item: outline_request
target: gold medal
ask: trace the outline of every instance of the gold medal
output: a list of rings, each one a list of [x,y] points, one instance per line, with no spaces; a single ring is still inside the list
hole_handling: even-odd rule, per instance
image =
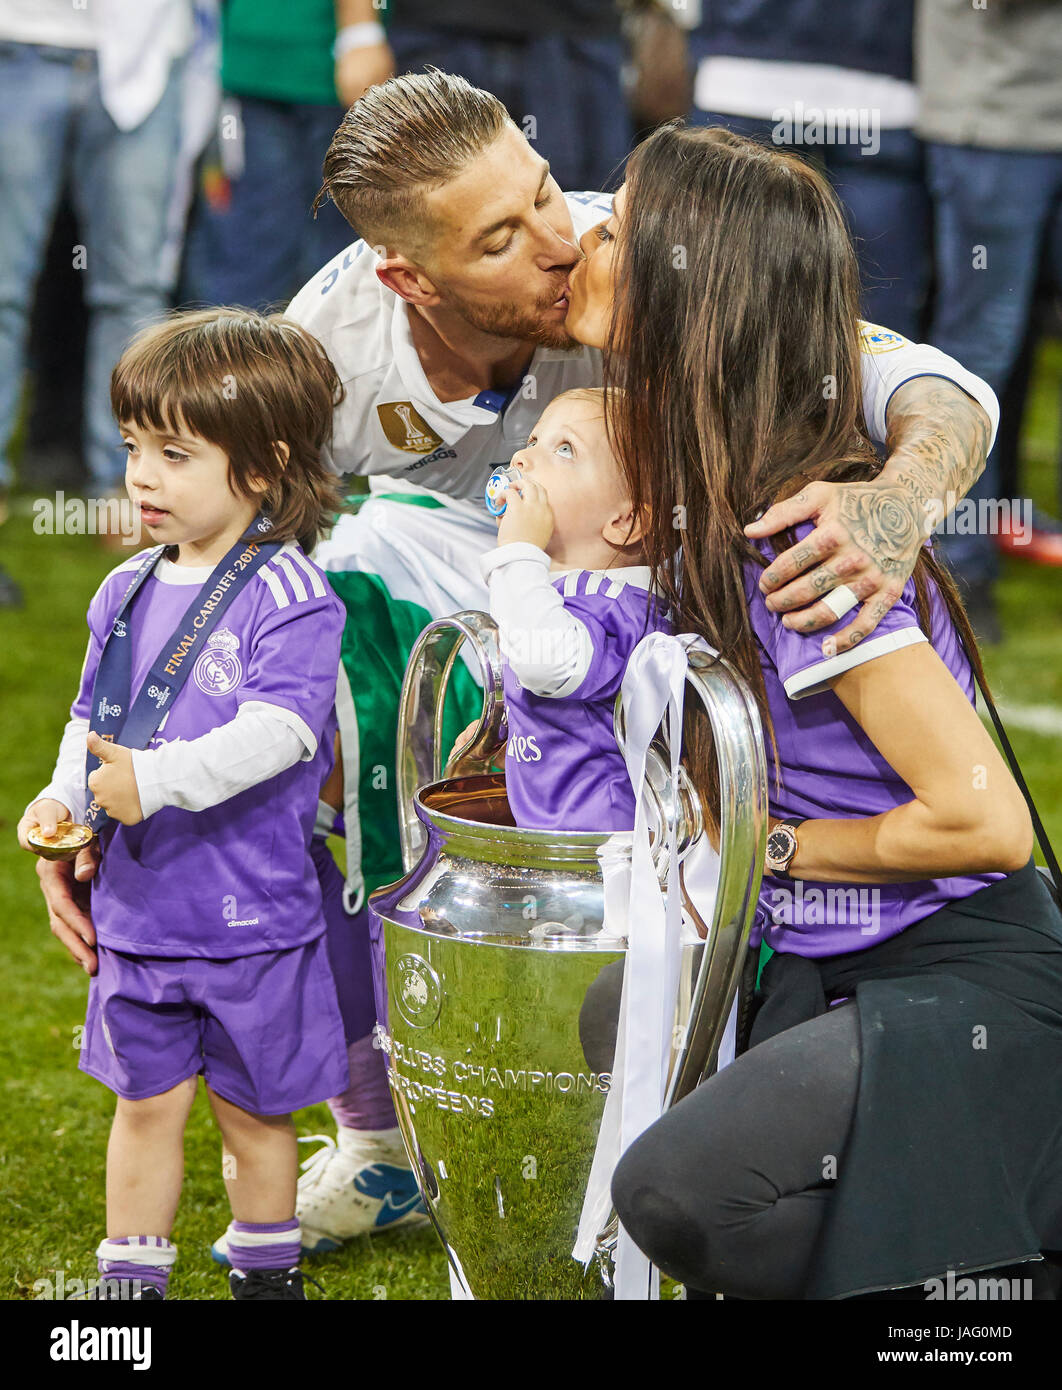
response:
[[[79,851],[94,842],[96,835],[89,826],[65,820],[57,823],[55,836],[47,839],[42,835],[39,826],[27,831],[27,838],[34,852],[41,857],[53,861],[74,859]]]

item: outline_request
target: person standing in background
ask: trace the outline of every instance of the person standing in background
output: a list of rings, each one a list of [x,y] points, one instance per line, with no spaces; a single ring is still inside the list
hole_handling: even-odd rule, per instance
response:
[[[353,105],[368,88],[386,80],[395,73],[394,55],[389,45],[385,21],[389,12],[389,0],[334,0],[337,32],[334,48],[336,90],[344,110]]]
[[[333,206],[324,206],[315,219],[309,212],[319,185],[321,162],[345,110],[368,86],[391,76],[392,62],[384,30],[370,0],[304,0],[297,6],[286,0],[227,0],[221,10],[221,79],[223,94],[216,142],[202,164],[198,197],[190,223],[181,290],[182,301],[266,308],[286,302],[316,270],[350,243],[350,229]]]
[[[913,129],[917,112],[917,95],[912,76],[913,0],[853,0],[841,13],[829,0],[711,0],[689,41],[696,66],[691,124],[715,125],[820,159],[845,208],[861,268],[863,317],[918,341],[930,273],[928,201],[924,183],[922,147]]]
[[[936,301],[930,340],[946,352],[961,343],[965,361],[1002,396],[1022,347],[1042,251],[1048,245],[1055,283],[1062,288],[1062,13],[1050,0],[1028,0],[976,9],[965,0],[918,0],[915,57],[921,99],[920,132],[927,145],[928,180],[935,211]],[[1062,565],[1062,529],[1051,518],[1034,515],[1029,525],[1024,507],[992,506],[1002,526],[997,537],[980,525],[975,534],[948,534],[940,538],[946,557],[963,584],[968,610],[982,640],[1000,640],[993,587],[999,570],[997,545],[1047,564]],[[1000,485],[998,445],[990,454],[984,472],[970,494],[970,502],[997,501]]]
[[[110,370],[133,334],[165,309],[172,286],[172,267],[164,253],[168,211],[180,144],[180,68],[191,38],[189,0],[92,0],[79,7],[66,0],[0,0],[0,87],[5,101],[0,131],[0,435],[0,497],[14,479],[6,452],[20,413],[30,309],[64,182],[69,181],[81,241],[70,249],[75,269],[83,271],[89,320],[84,405],[86,463],[92,489],[101,495],[124,494],[120,437],[110,413]],[[0,605],[18,597],[0,578]]]
[[[499,4],[497,0],[451,0],[443,7],[434,0],[397,0],[388,33],[397,73],[418,72],[429,64],[458,75],[499,97],[536,151],[549,161],[555,180],[566,191],[611,188],[632,144],[633,130],[621,79],[626,50],[620,31],[620,8],[616,0],[526,0],[520,5]]]

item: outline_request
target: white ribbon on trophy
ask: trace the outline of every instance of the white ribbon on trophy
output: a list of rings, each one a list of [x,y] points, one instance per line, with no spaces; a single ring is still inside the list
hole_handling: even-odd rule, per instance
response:
[[[600,854],[605,882],[605,934],[626,936],[628,944],[621,996],[615,1062],[572,1256],[585,1265],[592,1259],[612,1209],[610,1182],[619,1157],[663,1112],[673,1042],[683,931],[676,825],[668,826],[668,869],[666,899],[661,889],[650,848],[645,781],[648,748],[667,714],[672,786],[678,785],[688,653],[694,649],[717,655],[699,636],[652,633],[640,642],[630,658],[621,688],[626,730],[625,756],[637,807],[629,867],[623,849],[632,842],[629,834],[616,834]],[[659,1274],[620,1226],[613,1273],[616,1300],[642,1300],[659,1298]],[[718,857],[704,835],[682,864],[685,889],[704,920],[711,923],[718,875]],[[730,1015],[718,1065],[732,1059],[736,1008]]]

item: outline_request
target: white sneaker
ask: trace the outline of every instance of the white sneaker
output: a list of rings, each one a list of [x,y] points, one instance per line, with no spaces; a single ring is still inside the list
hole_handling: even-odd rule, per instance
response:
[[[339,1249],[343,1242],[361,1234],[426,1223],[427,1217],[414,1173],[410,1166],[397,1129],[368,1135],[341,1126],[338,1143],[326,1135],[300,1136],[299,1143],[319,1141],[324,1145],[301,1164],[302,1174],[298,1182],[296,1212],[300,1223],[302,1251],[309,1253],[326,1253]],[[224,1234],[210,1248],[215,1261],[229,1265],[227,1242]]]

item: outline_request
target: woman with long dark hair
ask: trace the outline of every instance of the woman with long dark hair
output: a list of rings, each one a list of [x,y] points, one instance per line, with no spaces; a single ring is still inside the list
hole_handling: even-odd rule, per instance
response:
[[[573,274],[569,327],[583,340],[606,348],[610,431],[642,529],[642,544],[679,631],[701,632],[751,684],[767,729],[772,830],[757,922],[771,947],[749,1049],[651,1127],[622,1157],[612,1185],[618,1213],[633,1238],[660,1267],[692,1288],[743,1298],[841,1297],[1032,1260],[1062,1247],[1062,918],[1032,864],[1032,827],[1024,798],[973,708],[975,642],[952,583],[928,547],[867,640],[838,653],[767,605],[759,580],[775,551],[744,533],[760,512],[815,481],[871,479],[880,467],[866,437],[858,397],[858,271],[842,214],[825,180],[801,158],[716,130],[661,129],[634,153],[611,219],[582,239],[587,259]],[[714,784],[706,729],[691,728],[693,770],[710,803]],[[801,542],[806,525],[777,547]]]

